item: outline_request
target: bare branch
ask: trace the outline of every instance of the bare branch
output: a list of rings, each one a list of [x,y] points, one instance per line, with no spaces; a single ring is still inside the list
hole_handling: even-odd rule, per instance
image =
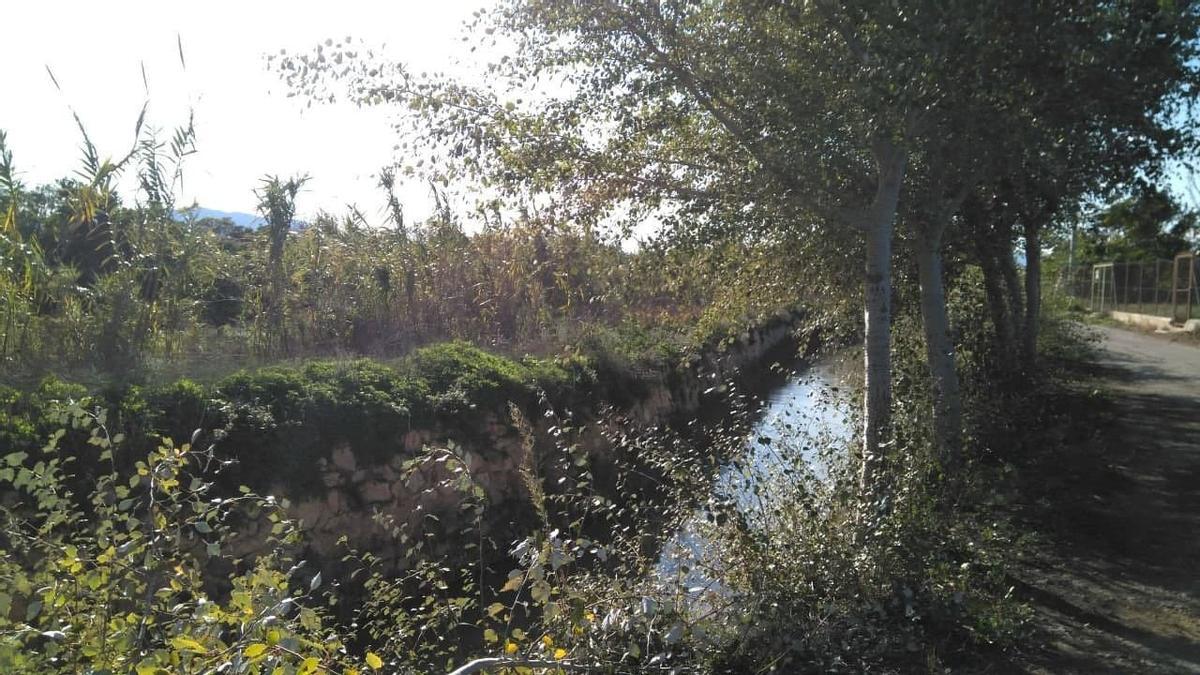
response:
[[[599,666],[592,664],[580,664],[563,661],[554,661],[518,658],[491,657],[477,659],[468,663],[449,673],[448,675],[468,675],[501,668],[540,668],[582,672],[590,672],[600,670]]]

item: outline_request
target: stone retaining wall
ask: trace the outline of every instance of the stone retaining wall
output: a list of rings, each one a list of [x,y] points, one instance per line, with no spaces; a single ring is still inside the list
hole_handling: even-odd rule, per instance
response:
[[[431,523],[445,534],[461,531],[470,512],[460,509],[465,495],[451,484],[456,476],[443,461],[427,461],[414,467],[410,460],[425,448],[449,447],[469,472],[471,481],[483,488],[487,503],[485,529],[512,529],[514,534],[531,524],[532,509],[520,468],[526,462],[531,439],[524,439],[505,410],[480,410],[476,423],[469,428],[434,428],[410,430],[388,463],[364,465],[348,443],[337,445],[311,469],[320,473],[324,493],[292,498],[291,515],[301,521],[311,555],[319,561],[336,561],[345,552],[339,541],[397,564],[402,548]],[[799,311],[776,317],[744,333],[725,346],[715,345],[695,356],[689,364],[649,376],[635,402],[621,413],[635,425],[656,425],[697,414],[706,402],[704,393],[729,380],[743,378],[762,366],[770,353],[793,340],[804,314]],[[535,444],[550,442],[551,427],[538,410],[525,410]],[[593,462],[605,463],[606,442],[600,428],[581,441]],[[454,550],[456,536],[428,537],[425,545],[443,553]],[[574,411],[577,419],[595,419],[602,402],[594,402],[594,410]],[[289,497],[287,485],[275,485],[272,494]],[[395,536],[407,531],[407,540]]]

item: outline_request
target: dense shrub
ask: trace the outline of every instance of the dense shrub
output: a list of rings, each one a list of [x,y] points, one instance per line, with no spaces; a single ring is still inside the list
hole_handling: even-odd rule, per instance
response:
[[[7,453],[0,458],[0,670],[7,673],[126,672],[130,673],[205,672],[255,673],[277,669],[290,673],[309,673],[354,667],[337,632],[331,630],[319,605],[305,600],[322,582],[289,555],[297,539],[297,529],[286,519],[283,502],[244,491],[227,499],[213,494],[206,453],[165,441],[123,468],[102,472],[79,493],[70,488],[79,483],[73,469],[97,455],[101,463],[130,450],[107,428],[104,417],[75,406],[66,411],[67,427],[84,430],[86,443],[68,443],[61,432],[50,435],[43,451]],[[243,545],[233,524],[248,518],[264,520],[270,534],[255,561],[242,560],[237,550]],[[365,670],[378,658],[367,654]]]
[[[109,408],[117,414],[112,421],[138,450],[153,447],[159,436],[190,439],[199,444],[214,444],[221,457],[238,461],[239,466],[230,488],[242,483],[265,490],[275,483],[287,485],[290,492],[300,495],[319,488],[319,477],[312,467],[340,443],[348,443],[364,463],[380,463],[403,451],[405,434],[414,429],[430,430],[443,427],[461,435],[479,427],[479,413],[505,416],[509,401],[528,409],[543,394],[552,395],[564,405],[585,399],[595,375],[583,357],[513,359],[487,352],[462,341],[427,346],[391,366],[367,359],[343,361],[310,361],[295,365],[280,365],[235,373],[205,385],[185,378],[166,385],[109,388],[89,394],[89,388],[49,378],[34,390],[0,389],[0,403],[4,413],[0,433],[6,449],[36,449],[57,425],[56,407],[61,403]]]

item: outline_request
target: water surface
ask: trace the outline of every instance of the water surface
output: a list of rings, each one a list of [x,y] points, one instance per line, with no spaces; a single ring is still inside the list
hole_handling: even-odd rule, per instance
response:
[[[732,501],[742,515],[752,521],[764,512],[758,506],[782,492],[800,471],[811,471],[819,480],[828,474],[821,449],[849,447],[855,435],[852,402],[845,384],[845,365],[831,358],[792,375],[766,397],[760,415],[745,440],[742,453],[720,466],[711,490],[712,501]],[[698,590],[714,590],[714,582],[696,568],[696,561],[720,559],[701,530],[707,514],[704,508],[699,508],[680,526],[663,547],[658,572],[663,579],[674,579],[685,566],[684,582]]]

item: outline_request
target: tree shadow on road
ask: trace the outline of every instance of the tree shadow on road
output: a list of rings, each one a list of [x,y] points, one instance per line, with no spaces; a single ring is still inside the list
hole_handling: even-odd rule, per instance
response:
[[[1159,366],[1107,355],[1103,367],[1088,366],[1092,380],[1086,387],[1055,392],[1063,442],[1033,449],[1025,460],[1018,518],[1035,536],[1036,543],[1013,580],[1014,588],[1033,608],[1034,648],[1009,664],[1015,672],[1129,672],[1176,673],[1200,672],[1200,382],[1197,398],[1154,393],[1155,384],[1184,377]],[[1096,395],[1098,388],[1108,388],[1110,395]]]

